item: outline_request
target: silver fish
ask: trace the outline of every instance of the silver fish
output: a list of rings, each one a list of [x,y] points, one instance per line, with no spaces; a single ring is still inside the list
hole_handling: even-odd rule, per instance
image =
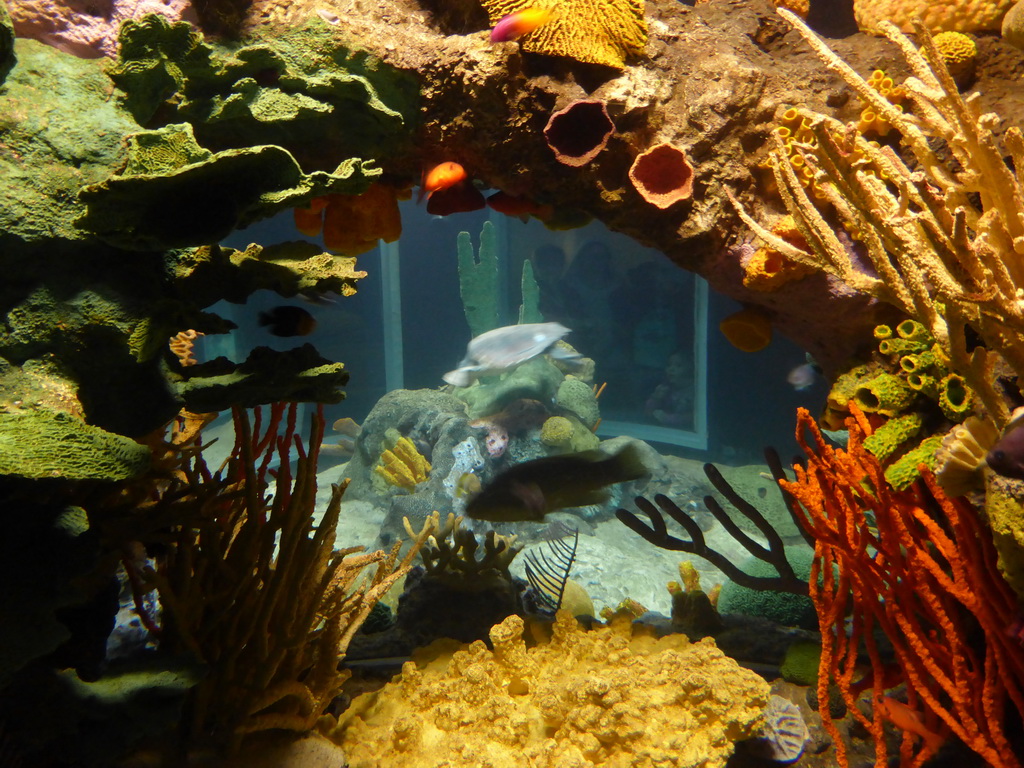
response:
[[[457,368],[443,375],[444,381],[458,387],[465,387],[481,376],[494,375],[514,368],[544,353],[548,353],[552,358],[569,361],[581,360],[582,355],[554,346],[563,337],[571,330],[556,322],[549,322],[506,326],[488,331],[472,339],[468,345],[466,355]]]

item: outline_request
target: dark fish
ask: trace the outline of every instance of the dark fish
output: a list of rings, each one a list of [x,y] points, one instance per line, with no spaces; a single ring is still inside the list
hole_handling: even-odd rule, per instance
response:
[[[559,509],[605,503],[609,498],[607,486],[640,478],[648,474],[635,445],[630,444],[613,456],[597,450],[545,457],[517,464],[498,475],[467,502],[466,513],[471,518],[496,522],[539,521],[547,514]]]
[[[268,311],[259,313],[258,320],[260,326],[266,327],[269,333],[283,337],[304,336],[312,333],[316,326],[316,320],[310,313],[301,307],[293,306],[278,306]]]
[[[1024,480],[1024,430],[1018,420],[1017,426],[1011,422],[1010,428],[1005,433],[992,447],[986,457],[986,463],[995,472],[1006,477]]]

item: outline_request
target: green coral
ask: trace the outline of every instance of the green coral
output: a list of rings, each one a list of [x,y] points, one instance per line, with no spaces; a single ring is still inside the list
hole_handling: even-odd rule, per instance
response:
[[[864,440],[863,447],[881,461],[885,461],[892,455],[907,441],[916,435],[923,426],[923,417],[918,413],[913,412],[900,416],[891,418]]]
[[[574,416],[569,416],[553,416],[545,420],[541,428],[540,439],[544,445],[567,452],[583,451],[597,448],[601,441],[596,435]]]
[[[457,237],[457,252],[460,293],[466,318],[470,328],[471,336],[475,337],[498,326],[498,274],[497,241],[492,222],[488,221],[483,224],[480,236],[479,252],[475,254],[468,231],[460,232]]]
[[[523,261],[521,281],[521,290],[522,302],[520,306],[518,320],[518,324],[531,323],[539,323],[545,321],[539,308],[540,294],[540,288],[535,278],[532,263],[529,259]]]
[[[780,667],[780,674],[786,681],[805,686],[814,686],[818,678],[822,648],[819,642],[800,640],[792,643],[788,646],[782,663]]]
[[[192,126],[187,122],[129,136],[129,158],[124,172],[83,188],[78,195],[87,210],[75,223],[113,245],[130,250],[163,250],[219,241],[235,230],[279,211],[298,206],[311,197],[330,193],[359,194],[382,172],[370,162],[349,158],[332,173],[316,172],[304,175],[296,160],[286,149],[271,145],[209,153],[195,142]]]
[[[901,412],[909,406],[915,394],[902,377],[892,374],[883,372],[866,381],[862,382],[854,393],[853,399],[864,412],[872,412],[891,417]]]
[[[813,603],[809,597],[785,592],[753,589],[739,585],[732,581],[726,581],[722,586],[717,605],[720,614],[735,613],[766,618],[786,626],[797,626],[809,629],[818,629],[817,618]],[[805,545],[793,545],[785,547],[785,555],[797,576],[803,579],[809,578],[814,551]],[[762,577],[778,576],[773,565],[752,555],[740,565],[741,570],[753,576]]]
[[[558,388],[556,403],[558,407],[575,415],[589,429],[594,429],[600,417],[598,401],[594,391],[590,385],[573,375],[567,375]]]
[[[98,480],[111,481],[124,480],[139,475],[150,466],[150,449],[130,439],[87,424],[80,419],[69,414],[49,411],[0,412],[0,474],[31,478],[63,478],[71,480]]]
[[[943,434],[932,436],[921,442],[918,446],[901,457],[885,470],[884,477],[895,490],[903,490],[907,488],[920,477],[919,465],[923,464],[933,471],[936,465],[936,452],[942,444]]]
[[[896,332],[900,338],[908,341],[926,344],[931,344],[934,340],[929,333],[923,324],[913,319],[906,319],[896,326]]]
[[[109,74],[122,92],[122,102],[141,124],[147,124],[159,114],[163,122],[191,122],[202,141],[222,148],[275,143],[320,165],[319,149],[326,144],[343,145],[350,154],[368,155],[393,150],[409,137],[418,112],[418,86],[411,76],[380,64],[375,58],[341,45],[333,28],[317,17],[281,36],[261,29],[244,46],[207,43],[188,23],[167,21],[163,16],[148,15],[121,25],[119,56]]]
[[[974,392],[968,386],[963,377],[958,374],[952,373],[945,376],[938,384],[938,400],[939,406],[945,416],[952,421],[957,422],[962,421],[972,413],[975,400]]]
[[[14,48],[15,34],[10,16],[4,2],[0,0],[0,84],[2,84],[8,73],[13,67],[16,61],[16,57]]]

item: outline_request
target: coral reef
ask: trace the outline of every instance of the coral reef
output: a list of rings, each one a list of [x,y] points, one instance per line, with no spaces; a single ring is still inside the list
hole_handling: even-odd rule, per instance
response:
[[[429,755],[443,756],[451,766],[479,766],[482,759],[495,766],[553,767],[557,765],[602,766],[626,764],[647,755],[667,766],[687,766],[698,760],[709,768],[724,766],[736,740],[754,735],[768,701],[768,686],[757,675],[736,665],[708,640],[694,644],[678,634],[657,639],[634,632],[628,618],[587,632],[564,610],[555,620],[550,641],[528,647],[523,639],[524,623],[518,616],[510,617],[490,631],[493,653],[480,641],[454,652],[446,645],[434,646],[403,666],[402,674],[378,692],[359,696],[337,722],[321,720],[321,730],[344,747],[352,768],[372,768],[384,760],[391,766],[420,766]]]
[[[1015,303],[1021,277],[1006,262],[1024,236],[1024,197],[1019,180],[1008,167],[993,132],[1000,118],[979,113],[976,98],[962,99],[932,39],[921,26],[922,46],[920,52],[892,25],[884,21],[880,28],[897,47],[915,74],[904,85],[919,117],[913,122],[861,78],[792,14],[781,12],[829,68],[837,72],[896,130],[922,170],[916,175],[893,151],[875,147],[834,119],[800,108],[816,141],[799,149],[825,183],[819,185],[849,231],[859,235],[875,274],[866,273],[855,264],[847,248],[799,183],[789,162],[775,163],[775,173],[780,192],[814,256],[789,245],[743,214],[759,236],[785,255],[828,271],[856,289],[893,304],[926,327],[954,371],[962,376],[998,425],[1005,424],[1008,409],[993,388],[991,372],[998,355],[1017,372],[1024,372],[1024,324]],[[1010,155],[1024,159],[1024,141],[1018,128],[1009,128],[1001,139]],[[954,173],[932,150],[936,136],[948,145],[961,172]],[[969,327],[984,343],[968,352],[964,327]],[[874,174],[901,180],[897,188],[878,183]],[[864,155],[865,161],[853,164],[853,147]]]
[[[627,57],[642,55],[647,38],[647,31],[642,0],[567,0],[556,6],[556,14],[548,22],[524,37],[521,43],[523,49],[532,53],[569,57],[585,63],[599,64],[611,67],[623,67]],[[483,3],[493,25],[508,14],[534,6],[531,0],[487,0]]]
[[[460,232],[457,239],[457,248],[460,294],[471,337],[475,337],[498,326],[498,289],[497,244],[493,226],[490,222],[485,222],[480,233],[478,254],[474,254],[469,232]]]
[[[350,674],[337,668],[348,644],[377,601],[407,572],[418,550],[433,530],[428,522],[416,536],[407,554],[399,560],[399,542],[389,551],[360,554],[362,546],[335,551],[334,540],[345,485],[334,486],[328,508],[315,531],[313,525],[317,458],[324,427],[321,413],[314,418],[307,451],[295,437],[296,406],[272,406],[265,424],[258,411],[253,427],[242,409],[234,409],[236,444],[223,475],[211,476],[200,455],[187,471],[187,485],[194,494],[205,481],[223,495],[207,505],[204,518],[179,528],[161,565],[145,575],[158,590],[167,615],[161,638],[162,647],[192,652],[207,668],[207,673],[191,694],[189,734],[194,744],[210,740],[217,746],[235,745],[243,734],[270,729],[309,731]],[[272,486],[266,470],[275,453],[281,461]],[[288,454],[294,449],[298,454],[293,476]]]

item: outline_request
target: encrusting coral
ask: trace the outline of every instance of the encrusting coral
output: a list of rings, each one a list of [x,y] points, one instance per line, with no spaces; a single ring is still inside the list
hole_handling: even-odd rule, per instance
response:
[[[444,524],[440,523],[440,513],[435,510],[425,521],[434,532],[429,536],[420,553],[427,577],[457,584],[463,588],[476,590],[490,588],[496,580],[511,581],[509,567],[524,545],[516,543],[517,535],[504,536],[490,530],[484,535],[484,551],[477,557],[479,543],[473,531],[462,527],[463,517],[449,513]],[[408,519],[404,518],[403,523],[411,538],[416,536]]]
[[[327,716],[320,721],[320,731],[344,747],[351,768],[416,768],[442,760],[450,768],[537,768],[648,765],[682,768],[699,764],[705,768],[724,768],[735,741],[755,736],[769,699],[769,684],[725,655],[709,639],[693,644],[682,634],[657,639],[631,626],[631,617],[620,618],[608,626],[585,631],[567,611],[558,612],[548,641],[526,647],[523,619],[512,615],[490,630],[493,652],[480,640],[453,652],[449,644],[435,644],[404,665],[401,674],[380,691],[359,696],[336,722]],[[539,625],[530,625],[531,635],[543,631]]]
[[[875,274],[865,272],[805,191],[788,161],[773,165],[780,194],[813,252],[812,256],[786,243],[741,211],[743,218],[761,238],[792,259],[817,266],[858,290],[894,305],[926,327],[954,371],[961,375],[999,426],[1005,424],[1009,411],[993,387],[991,371],[1001,356],[1018,375],[1024,374],[1024,308],[1018,299],[1024,288],[1024,271],[1016,265],[1024,248],[1024,189],[1003,158],[1004,147],[1016,168],[1024,167],[1024,137],[1018,127],[1007,128],[1000,143],[993,134],[1001,122],[996,114],[980,114],[977,96],[961,97],[925,27],[918,26],[922,47],[920,51],[893,25],[883,21],[881,31],[898,47],[914,74],[903,85],[915,109],[913,120],[888,101],[835,55],[794,14],[779,10],[829,68],[841,75],[863,100],[898,131],[902,143],[917,161],[912,170],[891,147],[876,147],[838,121],[802,108],[796,111],[809,121],[809,131],[816,141],[798,146],[826,200],[834,207],[847,230],[858,235]],[[936,138],[943,140],[960,170],[953,170],[934,150]],[[969,352],[964,330],[969,327],[983,343]]]

